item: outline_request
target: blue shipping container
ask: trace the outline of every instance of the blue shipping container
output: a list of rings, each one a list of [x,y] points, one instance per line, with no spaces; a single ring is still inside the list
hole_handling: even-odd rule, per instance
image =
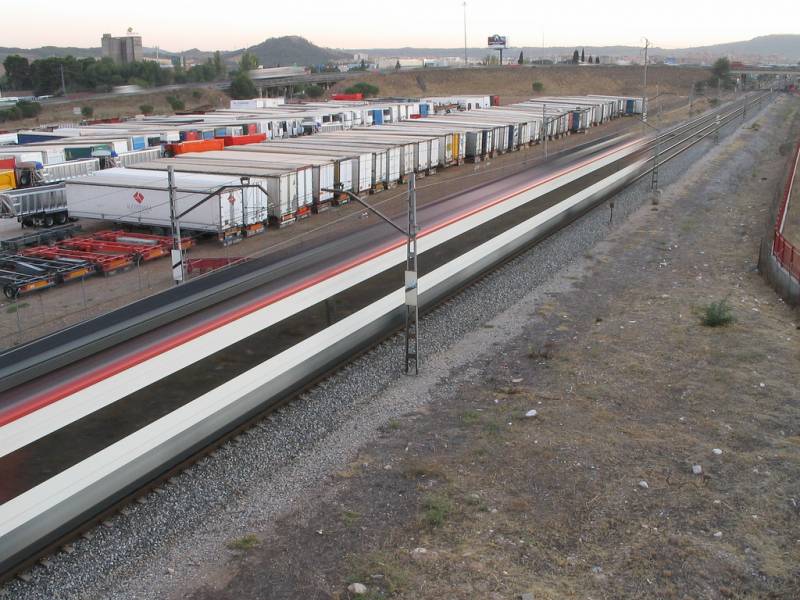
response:
[[[132,150],[138,150],[146,148],[146,139],[142,136],[136,136],[131,138],[131,142]]]
[[[372,111],[373,117],[373,124],[378,125],[384,124],[383,123],[383,111],[379,109],[376,109]]]
[[[18,144],[26,144],[51,141],[64,138],[69,136],[52,135],[54,134],[50,133],[39,135],[35,133],[18,133]]]
[[[633,114],[634,112],[634,107],[635,103],[633,99],[630,99],[626,100],[626,106],[625,110],[626,114]]]
[[[429,105],[426,103],[421,103],[420,106],[420,115],[425,116],[429,115]]]
[[[214,139],[214,131],[212,130],[203,130],[202,133],[202,138],[203,140],[207,140]]]

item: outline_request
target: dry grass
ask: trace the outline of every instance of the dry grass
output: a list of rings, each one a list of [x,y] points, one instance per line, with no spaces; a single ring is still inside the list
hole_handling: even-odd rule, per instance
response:
[[[565,67],[517,67],[414,71],[365,74],[362,80],[379,87],[381,95],[402,96],[469,94],[499,94],[503,102],[539,95],[599,94],[620,94],[641,93],[641,67],[622,67],[600,66],[584,68]],[[660,93],[687,95],[693,83],[708,78],[706,70],[669,67],[651,67],[648,71],[648,80],[654,87],[658,84]],[[539,82],[543,86],[541,92],[533,92],[533,82]],[[353,84],[351,80],[337,85],[337,90]]]
[[[175,96],[184,102],[187,110],[203,106],[227,108],[230,98],[222,91],[212,88],[195,88],[179,90],[163,91],[154,90],[147,94],[122,95],[112,98],[103,98],[98,100],[75,98],[73,102],[61,104],[44,104],[42,113],[35,119],[17,121],[8,124],[16,129],[32,127],[42,124],[57,122],[74,122],[83,118],[73,114],[73,107],[91,106],[94,110],[92,118],[97,119],[134,116],[141,113],[140,106],[146,104],[154,106],[154,114],[170,114],[174,112],[166,98],[170,96]]]

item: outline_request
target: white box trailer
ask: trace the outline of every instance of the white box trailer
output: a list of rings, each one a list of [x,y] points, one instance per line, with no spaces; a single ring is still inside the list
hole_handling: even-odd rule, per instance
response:
[[[381,138],[373,134],[363,132],[371,130],[358,130],[356,131],[349,131],[340,137],[349,142],[356,143],[363,146],[374,147],[378,149],[383,149],[393,152],[395,148],[399,157],[399,176],[404,177],[417,170],[416,163],[416,157],[417,153],[414,147],[415,143],[397,138]]]
[[[404,163],[403,173],[407,174],[412,171],[408,167],[409,160],[415,172],[427,171],[432,167],[436,168],[438,161],[438,138],[423,138],[411,135],[397,135],[393,132],[385,131],[381,128],[355,129],[351,133],[355,136],[372,143],[382,143],[387,144],[398,143],[403,145],[404,151],[402,156]],[[431,156],[435,157],[433,164],[431,162]],[[405,146],[411,146],[410,150]]]
[[[149,148],[121,153],[117,156],[117,162],[119,167],[129,167],[136,164],[156,160],[162,157],[163,153],[161,147],[152,147]]]
[[[240,164],[246,164],[272,170],[277,173],[286,173],[290,175],[295,189],[294,205],[289,207],[293,213],[295,217],[303,217],[309,214],[313,205],[314,179],[313,168],[311,164],[295,165],[281,165],[271,159],[268,154],[247,151],[246,147],[242,147],[243,151],[233,151],[229,150],[194,153],[188,153],[175,157],[179,160],[206,161],[220,161],[233,166]],[[281,209],[283,217],[281,223],[288,219],[288,214]]]
[[[374,130],[383,135],[390,135],[403,137],[407,136],[412,139],[422,138],[431,140],[429,151],[430,167],[445,166],[459,162],[464,158],[466,140],[457,129],[448,127],[435,123],[425,123],[419,120],[414,120],[394,125],[385,125]]]
[[[70,215],[75,217],[166,229],[171,229],[169,191],[166,171],[123,168],[111,168],[66,182],[67,207]],[[179,213],[199,204],[180,219],[181,230],[215,234],[222,240],[237,237],[244,223],[242,190],[229,190],[223,191],[200,203],[208,195],[226,185],[239,184],[238,178],[234,177],[193,173],[175,172],[176,207]]]
[[[373,181],[375,186],[380,185],[391,187],[400,180],[400,148],[396,146],[392,147],[385,147],[362,144],[355,140],[348,139],[343,135],[317,136],[320,141],[333,147],[362,152],[373,152]]]
[[[225,176],[232,176],[237,184],[243,176],[250,177],[250,183],[260,185],[267,193],[257,188],[247,188],[243,190],[243,225],[250,235],[264,230],[258,225],[265,225],[270,221],[281,226],[295,221],[297,210],[297,180],[294,174],[281,169],[264,168],[260,165],[242,161],[204,160],[189,160],[182,158],[170,158],[134,165],[132,169],[156,170],[165,171],[172,165],[176,172],[195,173]]]
[[[290,141],[291,147],[303,147],[318,152],[338,152],[344,156],[356,154],[359,156],[359,194],[371,190],[377,185],[381,184],[386,180],[387,162],[387,152],[368,147],[358,147],[351,144],[338,143],[325,136],[312,136],[305,138]],[[399,177],[399,154],[397,160],[397,177]]]
[[[474,117],[469,113],[458,113],[431,118],[435,122],[450,123],[470,127],[474,127],[483,130],[485,134],[483,137],[483,147],[486,153],[502,153],[511,149],[508,144],[508,138],[507,129],[508,125],[504,125]]]
[[[276,148],[274,144],[252,144],[247,146],[235,147],[242,151],[247,150],[269,154],[276,163],[285,164],[311,165],[315,169],[314,200],[323,202],[331,198],[333,194],[321,192],[321,188],[330,188],[327,164],[331,165],[332,183],[340,190],[353,191],[353,180],[356,158],[309,152],[305,153],[303,149],[297,149],[293,153],[290,149],[282,150],[280,146]],[[317,181],[321,182],[318,189]],[[233,146],[227,150],[234,150]]]
[[[100,170],[100,161],[96,158],[79,159],[56,164],[46,165],[36,171],[36,177],[39,184],[50,184],[88,175]]]
[[[332,176],[332,181],[343,190],[353,190],[354,162],[358,160],[352,156],[344,157],[329,153],[310,151],[304,148],[293,148],[278,144],[266,143],[264,144],[253,144],[227,148],[226,151],[243,152],[258,152],[270,156],[270,162],[289,164],[296,164],[300,166],[312,166],[317,172],[314,176],[315,180],[320,179],[322,188],[328,187],[329,180]],[[315,200],[326,200],[325,194],[321,193],[317,196],[317,187],[315,182],[314,196]]]
[[[342,183],[344,189],[350,189],[355,193],[362,193],[367,191],[372,187],[373,154],[369,152],[356,152],[345,149],[325,147],[324,144],[320,144],[318,136],[314,136],[260,145],[267,151],[278,153],[287,153],[302,156],[308,156],[310,160],[318,156],[329,157],[340,161],[340,173],[337,181]]]
[[[326,204],[333,199],[333,193],[325,190],[333,189],[335,184],[341,184],[343,189],[352,190],[352,161],[348,159],[342,159],[334,157],[306,156],[277,151],[268,144],[249,144],[251,145],[230,147],[225,151],[231,151],[241,155],[257,153],[264,155],[264,160],[271,165],[288,167],[300,169],[311,168],[312,176],[312,197],[314,205],[318,206]]]

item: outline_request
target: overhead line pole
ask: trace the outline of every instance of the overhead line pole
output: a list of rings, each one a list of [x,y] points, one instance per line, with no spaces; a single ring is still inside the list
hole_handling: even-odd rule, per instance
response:
[[[404,275],[405,307],[406,311],[405,322],[405,361],[404,370],[407,375],[413,367],[414,374],[418,374],[419,360],[419,342],[418,319],[419,314],[418,299],[418,272],[416,198],[415,173],[410,173],[408,183],[408,228],[404,229],[383,213],[363,200],[362,198],[350,191],[332,188],[323,188],[322,191],[346,194],[350,199],[366,208],[406,237],[406,267]]]
[[[201,199],[182,211],[178,212],[176,193],[182,191],[190,192],[194,190],[181,190],[176,187],[174,177],[174,167],[169,165],[167,171],[170,217],[173,241],[171,253],[173,278],[177,286],[185,279],[185,267],[183,256],[182,239],[180,225],[180,219],[213,197],[220,195],[223,191],[242,190],[250,188],[258,188],[266,196],[269,203],[269,194],[266,189],[259,184],[251,184],[249,175],[240,177],[241,185],[224,185],[212,191]],[[243,212],[246,212],[243,197]]]
[[[649,39],[645,37],[644,58],[643,92],[642,101],[643,104],[642,109],[642,120],[645,124],[647,121],[647,78],[648,56],[648,50],[650,43]]]

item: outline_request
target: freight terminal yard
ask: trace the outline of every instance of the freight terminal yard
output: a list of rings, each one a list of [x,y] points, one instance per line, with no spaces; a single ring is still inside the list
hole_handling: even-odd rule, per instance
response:
[[[0,197],[5,224],[0,269],[7,310],[3,315],[5,350],[0,357],[0,574],[19,577],[0,589],[16,597],[159,597],[191,590],[193,597],[247,597],[266,586],[278,597],[353,597],[362,595],[358,583],[378,597],[476,597],[563,596],[558,584],[540,589],[488,577],[490,550],[455,555],[444,547],[465,532],[449,528],[448,517],[467,512],[498,544],[520,547],[522,569],[537,551],[519,525],[497,520],[517,510],[489,489],[468,487],[462,465],[523,442],[513,432],[534,422],[543,443],[560,444],[546,412],[553,397],[538,392],[536,381],[547,385],[553,350],[577,324],[546,307],[567,301],[567,286],[544,302],[537,288],[572,258],[591,261],[594,247],[644,203],[657,218],[662,196],[708,154],[720,155],[746,138],[755,148],[788,133],[794,95],[769,89],[731,95],[717,106],[694,110],[678,100],[659,119],[643,125],[644,100],[637,96],[542,96],[504,105],[492,94],[272,104],[258,99],[207,112],[16,132],[15,143],[0,148],[10,187]],[[549,327],[532,347],[504,347],[494,329],[525,328],[521,315],[541,315]],[[429,403],[446,405],[440,465],[428,453],[439,435],[427,421]],[[480,427],[481,454],[454,456],[463,427]],[[309,486],[329,477],[341,482],[331,494],[303,498]],[[398,379],[405,340],[407,369],[409,339],[419,377]],[[235,560],[196,572],[223,545]],[[446,404],[457,389],[480,391],[464,406]],[[476,380],[493,343],[504,357]],[[81,562],[103,573],[113,563],[113,578],[103,583],[78,567]],[[369,491],[368,476],[392,490],[392,500]],[[659,486],[637,474],[632,486],[642,494]],[[415,534],[398,520],[418,505]],[[256,523],[287,513],[266,532],[252,533]],[[602,585],[603,566],[588,565],[593,585]],[[398,539],[376,537],[365,516]],[[417,228],[409,236],[407,208],[413,205]],[[433,596],[417,587],[426,577],[435,582]],[[469,574],[449,581],[445,571],[462,568]],[[361,530],[362,547],[346,539]],[[251,504],[261,494],[271,505]]]

